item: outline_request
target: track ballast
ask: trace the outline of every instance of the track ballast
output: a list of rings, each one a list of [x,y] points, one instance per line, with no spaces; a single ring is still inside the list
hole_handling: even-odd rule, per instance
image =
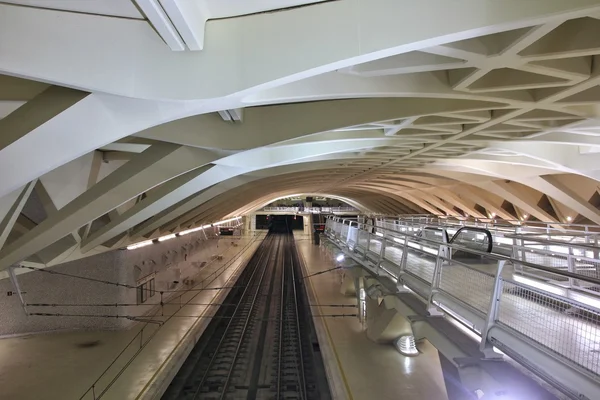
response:
[[[231,399],[281,399],[326,400],[331,398],[315,333],[293,236],[282,234],[269,234],[256,251],[201,338],[188,357],[163,396],[162,400]]]

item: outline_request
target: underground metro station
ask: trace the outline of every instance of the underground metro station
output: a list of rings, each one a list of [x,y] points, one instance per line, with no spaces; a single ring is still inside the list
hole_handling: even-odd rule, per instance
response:
[[[600,0],[424,0],[0,0],[0,400],[173,400],[223,399],[600,400]]]

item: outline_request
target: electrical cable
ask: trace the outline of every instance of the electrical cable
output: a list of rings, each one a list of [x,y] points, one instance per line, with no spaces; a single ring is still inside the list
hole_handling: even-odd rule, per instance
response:
[[[125,315],[79,314],[55,313],[29,313],[28,315],[36,316],[57,317],[103,318],[110,319],[116,318],[127,319],[136,321],[140,321],[140,319],[146,315]],[[171,318],[200,318],[231,319],[238,318],[242,319],[246,316],[236,317],[217,316],[199,315],[178,315],[175,313],[167,317],[169,318],[164,321],[144,320],[150,323],[155,323],[161,325],[165,323]],[[357,317],[359,314],[315,314],[310,317],[332,318],[343,317]],[[268,318],[266,319],[258,319],[255,321],[277,321],[277,318]]]
[[[65,276],[67,277],[99,283],[132,289],[135,289],[149,291],[157,291],[154,289],[144,289],[138,286],[117,282],[86,277],[55,271],[48,269],[40,268],[29,266],[24,266],[22,265],[17,267],[19,268],[28,269],[55,275]],[[163,290],[158,291],[164,293],[184,293],[198,291],[220,290],[225,289],[232,289],[241,287],[239,286],[224,286],[222,287],[215,287],[195,289]]]
[[[137,356],[154,337],[161,329],[160,328],[173,317],[174,313],[166,319],[150,336],[143,344],[141,344],[139,349],[121,369],[117,375],[111,380],[97,398],[101,398],[110,388],[118,378]],[[104,376],[109,369],[116,363],[119,358],[137,338],[138,333],[123,349],[113,360],[101,374],[97,379],[80,398],[79,400],[83,400],[90,390],[93,390],[95,386]],[[242,253],[252,246],[257,239],[254,239],[238,252],[237,255],[228,262],[224,264],[224,270],[228,269],[236,260],[240,258]],[[159,310],[163,310],[162,303],[161,305],[152,316],[157,316]],[[149,323],[147,321],[140,331],[142,334],[143,331]],[[206,280],[202,280],[199,284],[203,283]],[[187,302],[191,302],[194,296]],[[213,271],[206,279],[214,273]],[[217,279],[215,277],[211,282]],[[186,303],[182,305],[188,305]]]
[[[145,304],[131,303],[88,303],[90,304],[82,303],[26,303],[25,305],[29,307],[114,307],[137,306],[159,306],[160,303]],[[310,304],[309,307],[329,307],[352,308],[356,308],[358,305],[340,304]],[[229,303],[186,303],[186,305],[215,306],[234,306],[237,304]],[[178,303],[166,302],[162,305],[179,305]]]
[[[312,277],[330,272],[341,269],[345,269],[343,267],[339,266],[337,267],[331,268],[326,270],[317,272],[309,275],[304,276],[303,279],[306,279]]]

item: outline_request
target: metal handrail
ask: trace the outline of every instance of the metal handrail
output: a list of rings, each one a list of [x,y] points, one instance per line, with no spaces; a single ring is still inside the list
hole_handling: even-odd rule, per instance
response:
[[[561,241],[543,238],[535,237],[531,237],[526,233],[505,233],[502,237],[514,239],[520,239],[532,242],[536,242],[541,244],[550,245],[557,245],[568,246],[574,248],[584,249],[600,252],[600,247],[598,247],[588,243],[570,242]],[[427,223],[429,224],[419,224],[420,227],[430,226],[448,227],[439,223],[438,225]],[[460,225],[461,228],[463,227],[470,228],[477,228],[476,226],[464,225]],[[375,226],[379,228],[383,229],[383,227]],[[455,227],[455,225],[449,225],[452,227]],[[457,228],[459,225],[456,225]]]
[[[404,221],[411,221],[413,222],[424,219],[429,220],[427,224],[433,224],[435,219],[445,221],[449,224],[453,222],[460,223],[480,223],[491,224],[497,228],[508,228],[512,229],[526,226],[533,229],[543,229],[556,231],[556,226],[564,227],[570,232],[587,233],[587,235],[600,235],[600,226],[596,225],[577,224],[571,223],[536,221],[527,221],[525,226],[525,221],[517,220],[512,220],[498,219],[497,217],[485,218],[463,217],[448,216],[434,215],[399,216],[389,216],[379,215],[378,219],[382,220],[389,219]],[[583,230],[576,230],[567,228],[582,228]]]
[[[455,249],[468,252],[477,255],[497,261],[502,261],[509,262],[513,264],[517,264],[531,268],[570,278],[581,280],[600,285],[600,279],[574,273],[559,270],[526,261],[515,259],[511,257],[502,255],[500,254],[484,252],[455,244],[445,243],[422,237],[417,238],[413,235],[411,235],[376,226],[371,224],[361,223],[362,225],[367,226],[388,232],[401,235],[403,237],[412,237],[420,241],[426,242],[438,247],[442,245],[451,249]],[[339,217],[329,218],[327,219],[339,219]],[[383,236],[384,240],[387,236]]]
[[[600,360],[588,351],[600,340],[600,303],[598,293],[582,292],[554,282],[549,283],[545,273],[566,277],[598,286],[600,279],[561,270],[499,254],[488,253],[460,245],[441,242],[438,238],[428,238],[415,236],[420,230],[402,232],[364,222],[342,229],[342,218],[330,217],[327,221],[326,235],[350,257],[377,277],[381,274],[391,277],[394,282],[419,296],[426,304],[426,310],[433,315],[443,312],[463,321],[481,336],[479,349],[484,357],[497,357],[494,346],[509,354],[521,354],[525,348],[534,347],[537,351],[525,364],[542,370],[547,377],[564,367],[567,374],[554,381],[566,393],[580,394],[578,398],[597,392],[600,381]],[[469,260],[453,260],[453,248],[496,261],[496,265]],[[542,272],[534,280],[520,276],[524,271],[503,271],[507,262]],[[421,254],[430,253],[435,260],[424,261]],[[573,368],[580,374],[573,380]],[[386,252],[393,247],[400,252]],[[558,361],[548,362],[548,355]],[[575,256],[568,254],[571,262]],[[574,335],[581,339],[573,340]]]

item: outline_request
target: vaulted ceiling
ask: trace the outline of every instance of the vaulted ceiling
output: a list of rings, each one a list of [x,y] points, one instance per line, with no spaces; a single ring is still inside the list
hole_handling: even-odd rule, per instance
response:
[[[0,2],[0,270],[23,260],[46,266],[120,247],[134,242],[249,212],[279,197],[306,192],[345,199],[368,213],[465,215],[516,221],[532,218],[553,223],[600,223],[600,122],[600,0],[514,0],[492,1],[470,0],[415,2],[411,0],[267,1],[202,0],[190,9],[183,0],[90,0],[85,2],[12,0]]]

